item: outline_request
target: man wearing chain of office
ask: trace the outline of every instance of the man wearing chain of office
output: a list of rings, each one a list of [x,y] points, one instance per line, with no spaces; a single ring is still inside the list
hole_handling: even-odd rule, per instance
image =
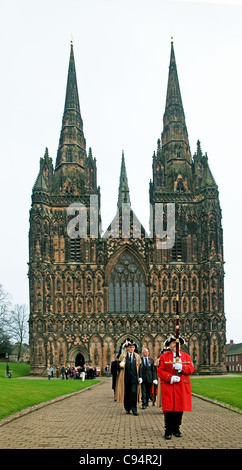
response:
[[[142,383],[141,370],[141,359],[139,355],[136,343],[128,338],[121,346],[120,351],[121,353],[119,359],[119,372],[116,385],[115,395],[118,402],[123,403],[127,414],[128,414],[132,411],[133,415],[136,416],[138,415],[137,409],[137,405],[141,400],[141,391],[140,384]]]

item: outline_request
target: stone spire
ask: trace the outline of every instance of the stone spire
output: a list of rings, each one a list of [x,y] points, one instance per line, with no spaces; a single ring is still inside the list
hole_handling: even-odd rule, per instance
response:
[[[168,161],[171,159],[184,159],[191,162],[191,155],[188,136],[185,119],[179,83],[176,63],[173,42],[172,40],[171,45],[171,50],[167,90],[165,112],[163,118],[162,147],[166,155]]]
[[[119,185],[118,201],[117,205],[119,209],[120,208],[122,207],[122,203],[129,203],[130,205],[130,196],[126,168],[125,164],[124,151],[122,151],[122,156],[121,167]]]
[[[56,165],[56,169],[64,164],[74,163],[79,165],[84,169],[84,163],[86,155],[86,143],[83,131],[83,123],[81,115],[80,108],[76,74],[73,45],[71,41],[69,65],[66,92],[64,111],[62,122],[62,126],[57,154]]]

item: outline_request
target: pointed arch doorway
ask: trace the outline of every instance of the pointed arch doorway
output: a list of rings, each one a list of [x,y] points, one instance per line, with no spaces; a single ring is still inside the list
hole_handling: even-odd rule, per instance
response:
[[[76,356],[75,361],[75,365],[76,367],[80,366],[82,367],[85,363],[85,359],[83,355],[84,354],[78,353]]]

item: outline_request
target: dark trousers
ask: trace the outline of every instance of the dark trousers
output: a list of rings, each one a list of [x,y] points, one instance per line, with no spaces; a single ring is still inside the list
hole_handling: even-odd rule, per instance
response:
[[[183,412],[169,411],[165,411],[164,414],[165,426],[165,430],[168,434],[170,433],[174,433],[178,431],[182,421]]]
[[[125,382],[124,401],[124,407],[126,411],[137,411],[137,383],[127,382]]]
[[[150,395],[151,393],[152,383],[145,381],[146,382],[142,382],[141,386],[142,394],[142,404],[148,406],[149,402]]]

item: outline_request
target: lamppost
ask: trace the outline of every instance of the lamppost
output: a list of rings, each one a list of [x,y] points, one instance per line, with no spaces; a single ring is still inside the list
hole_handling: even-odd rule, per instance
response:
[[[6,377],[9,377],[9,368],[8,359],[9,357],[7,352],[5,355],[6,360],[7,358],[6,372]]]

